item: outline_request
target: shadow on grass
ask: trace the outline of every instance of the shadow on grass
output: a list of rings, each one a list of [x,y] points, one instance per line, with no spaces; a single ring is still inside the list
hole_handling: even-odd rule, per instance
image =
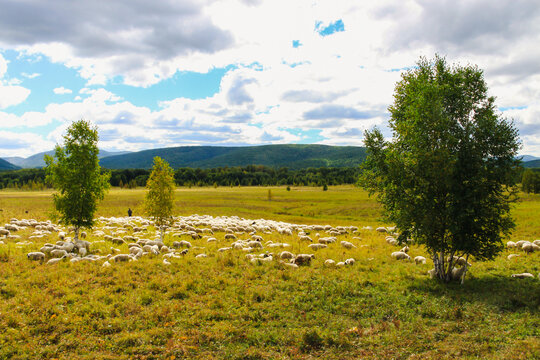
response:
[[[407,288],[412,292],[428,294],[432,296],[444,296],[458,303],[476,303],[480,302],[497,308],[502,312],[506,312],[525,311],[537,314],[540,309],[540,281],[537,279],[517,279],[505,277],[489,276],[478,278],[468,278],[463,285],[456,283],[445,284],[431,279],[418,279]]]

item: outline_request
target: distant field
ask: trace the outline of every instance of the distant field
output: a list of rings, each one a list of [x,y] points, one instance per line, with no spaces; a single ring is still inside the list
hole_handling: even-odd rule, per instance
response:
[[[345,250],[339,244],[314,252],[295,235],[261,234],[266,241],[291,243],[291,252],[316,254],[311,266],[290,269],[276,262],[260,265],[252,265],[241,251],[219,253],[216,249],[229,245],[221,231],[213,235],[219,240],[214,243],[183,237],[202,249],[192,249],[183,259],[171,259],[172,266],[163,265],[161,256],[145,257],[135,262],[114,264],[108,268],[100,267],[103,262],[47,265],[27,260],[26,253],[39,249],[43,243],[57,241],[55,234],[26,246],[17,245],[16,241],[26,241],[31,230],[22,230],[20,239],[4,239],[0,251],[0,359],[315,359],[346,359],[365,358],[398,359],[540,359],[540,253],[523,254],[511,260],[505,258],[511,251],[505,250],[494,262],[474,263],[465,284],[443,285],[429,279],[426,273],[433,266],[396,261],[389,256],[397,248],[387,244],[383,235],[369,229],[337,237],[357,244],[357,249]],[[323,192],[321,188],[299,187],[286,191],[285,187],[219,188],[180,188],[176,194],[176,215],[237,216],[250,219],[268,219],[300,224],[374,226],[389,225],[379,221],[381,207],[363,191],[355,187],[339,186]],[[50,192],[0,192],[0,226],[11,218],[48,220],[51,207]],[[518,225],[512,239],[540,240],[540,195],[523,195],[514,210]],[[144,189],[128,190],[112,189],[101,205],[98,216],[125,216],[129,206],[140,216]],[[355,266],[328,269],[322,264],[327,257],[341,262],[347,258],[357,259]],[[100,242],[92,247],[106,255],[113,246],[127,253],[127,246]],[[535,279],[513,280],[509,275],[520,272],[534,273]],[[423,248],[412,245],[410,254],[427,256]],[[195,259],[195,254],[208,253],[206,259]],[[165,239],[166,245],[175,240],[170,233]],[[89,241],[99,241],[103,238],[90,235]],[[154,233],[150,227],[147,236],[153,239]],[[260,252],[277,250],[265,247]]]

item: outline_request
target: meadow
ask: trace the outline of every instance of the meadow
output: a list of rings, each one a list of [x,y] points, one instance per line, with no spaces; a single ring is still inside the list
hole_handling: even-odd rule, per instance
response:
[[[340,235],[339,239],[355,243],[358,247],[348,250],[338,245],[313,252],[294,235],[260,234],[265,240],[290,243],[292,253],[316,253],[312,265],[293,269],[275,262],[257,265],[245,260],[245,252],[231,251],[219,253],[215,250],[230,243],[224,239],[224,233],[216,233],[217,243],[208,243],[203,239],[189,241],[203,249],[191,251],[181,259],[172,259],[169,267],[163,264],[161,256],[145,257],[133,262],[115,264],[106,268],[97,263],[68,261],[50,265],[27,260],[26,254],[58,239],[55,234],[28,245],[17,245],[18,241],[27,241],[31,229],[16,232],[20,239],[4,239],[0,251],[0,359],[393,359],[540,359],[540,254],[506,250],[491,262],[474,262],[464,284],[441,284],[426,275],[433,263],[420,264],[392,259],[390,253],[399,249],[386,243],[384,235],[375,231],[360,229],[357,234]],[[350,186],[331,186],[328,191],[310,187],[248,187],[180,188],[176,191],[175,215],[236,216],[249,219],[267,219],[291,223],[357,227],[390,225],[381,220],[379,204],[363,190]],[[2,190],[0,194],[0,224],[8,223],[11,218],[45,220],[51,218],[51,191],[26,192]],[[513,211],[517,226],[510,240],[540,240],[540,195],[522,194]],[[128,207],[141,216],[144,189],[112,189],[101,204],[97,216],[110,217],[126,216]],[[353,266],[330,268],[322,265],[328,257],[340,262],[347,258],[357,259]],[[91,248],[105,255],[113,244],[98,242]],[[509,275],[524,272],[534,273],[535,279],[514,279]],[[413,244],[410,254],[428,256],[424,248]],[[196,251],[208,253],[208,258],[195,259]],[[507,255],[513,252],[521,255],[508,261]],[[169,245],[174,239],[168,233],[164,242]],[[88,241],[103,240],[89,233]],[[127,252],[126,244],[115,246]]]

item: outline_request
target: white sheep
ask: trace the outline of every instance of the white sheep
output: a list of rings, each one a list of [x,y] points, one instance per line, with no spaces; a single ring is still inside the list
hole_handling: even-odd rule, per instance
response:
[[[377,232],[386,233],[388,232],[386,228],[382,227],[377,227],[376,230]]]
[[[108,262],[110,261],[105,261],[102,265],[102,267],[109,267],[112,265]]]
[[[341,241],[340,243],[342,247],[347,248],[345,249],[350,249],[355,248],[357,247],[353,244],[347,241]]]
[[[355,259],[353,258],[348,258],[350,259],[346,259],[344,263],[346,264],[344,265],[348,265],[351,266],[355,264]]]
[[[520,274],[512,274],[511,277],[516,278],[522,279],[527,278],[534,278],[534,275],[530,273],[522,273]]]
[[[533,243],[535,245],[540,246],[540,239],[536,240],[534,240]]]
[[[283,260],[288,259],[292,259],[296,256],[295,255],[288,251],[283,251],[279,254],[279,258]]]
[[[316,251],[317,250],[324,249],[322,248],[326,248],[329,247],[325,244],[321,244],[317,243],[316,244],[312,244],[308,245],[308,247]]]
[[[514,248],[516,247],[516,243],[512,241],[508,241],[506,245],[508,249],[509,248]]]
[[[48,265],[52,265],[62,261],[66,258],[67,258],[67,256],[63,256],[59,258],[54,258],[50,259],[47,263]]]
[[[524,243],[521,248],[524,252],[529,253],[527,254],[534,252],[535,249],[534,248],[532,243]]]
[[[207,255],[203,253],[201,254],[199,254],[195,256],[196,259],[200,259],[207,258]]]
[[[293,263],[287,262],[282,262],[284,261],[280,262],[283,266],[296,269],[298,268],[298,265],[297,265]]]
[[[172,262],[169,262],[165,257],[162,262],[163,264],[167,266],[172,264],[170,263]]]
[[[467,267],[463,266],[459,268],[454,267],[452,270],[451,274],[452,280],[460,280],[465,272]]]
[[[398,260],[411,260],[410,256],[406,253],[405,252],[397,251],[398,252],[394,252],[390,255],[394,258]]]
[[[335,261],[331,259],[327,259],[326,261],[325,259],[324,265],[327,266],[334,266],[336,265]]]
[[[414,258],[415,264],[426,264],[426,258],[422,256],[417,256]]]
[[[300,236],[299,239],[301,241],[313,242],[313,240],[308,236]]]
[[[31,252],[27,254],[27,258],[30,260],[39,261],[43,262],[45,259],[45,254],[41,252]]]
[[[129,254],[118,254],[116,255],[111,257],[109,260],[115,262],[127,262],[133,259],[132,258]]]
[[[519,254],[509,254],[507,257],[508,260],[510,260],[514,258],[519,257]]]

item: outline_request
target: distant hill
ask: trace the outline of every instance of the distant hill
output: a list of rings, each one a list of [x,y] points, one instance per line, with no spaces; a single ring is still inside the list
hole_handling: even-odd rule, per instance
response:
[[[527,161],[522,164],[524,168],[540,168],[540,159],[537,160]]]
[[[520,158],[523,162],[527,162],[535,160],[540,160],[540,158],[535,156],[529,155],[521,155],[517,157]]]
[[[154,156],[159,156],[168,162],[174,168],[184,167],[203,168],[209,168],[254,165],[263,165],[276,168],[285,167],[292,169],[299,169],[311,167],[352,167],[357,166],[364,161],[366,154],[365,148],[350,146],[336,146],[291,144],[289,145],[272,145],[237,147],[191,146],[155,149],[108,157],[102,159],[99,164],[105,168],[115,169],[132,168],[142,168],[147,169],[151,168]]]
[[[0,171],[9,170],[15,170],[19,169],[19,167],[5,160],[0,158]]]
[[[44,156],[47,155],[54,155],[54,150],[35,154],[27,158],[17,157],[8,157],[2,158],[5,160],[21,168],[38,168],[45,167]],[[111,156],[119,155],[129,153],[127,152],[109,152],[104,150],[100,150],[99,157],[101,159],[106,157]]]

